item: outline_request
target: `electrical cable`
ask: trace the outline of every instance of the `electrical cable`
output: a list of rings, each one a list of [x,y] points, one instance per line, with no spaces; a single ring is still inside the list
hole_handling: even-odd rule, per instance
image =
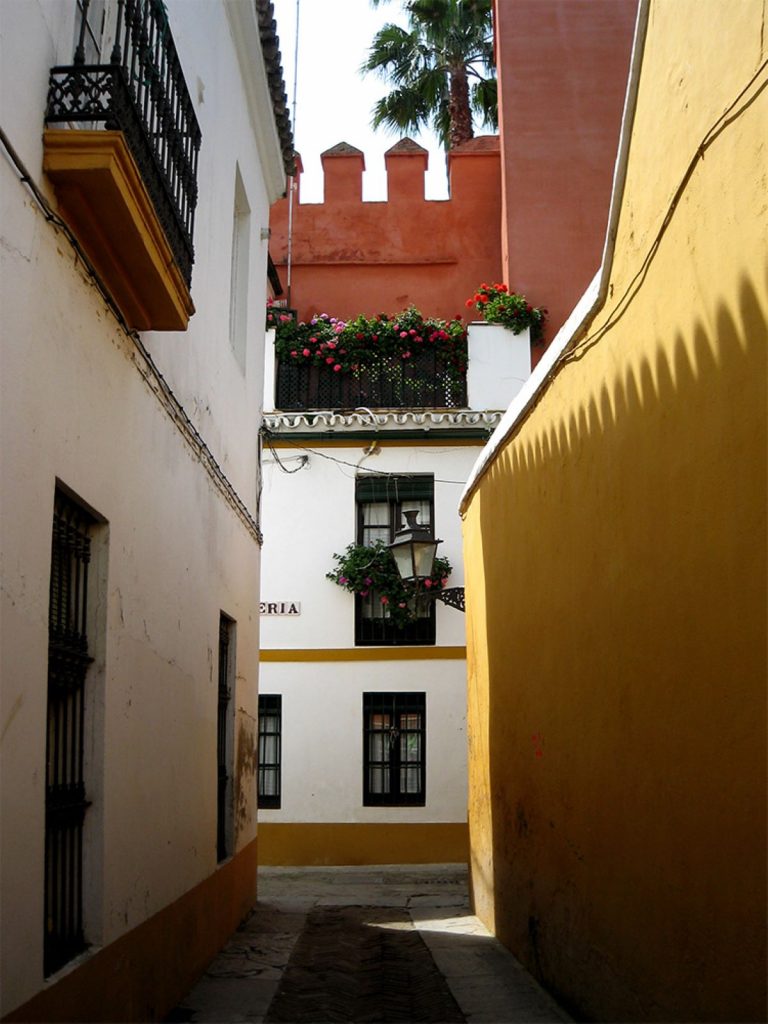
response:
[[[558,365],[562,366],[579,360],[605,336],[622,318],[642,286],[685,191],[698,165],[704,158],[706,152],[726,128],[738,118],[758,97],[768,85],[768,79],[760,85],[751,97],[744,102],[740,109],[735,109],[768,66],[767,59],[758,68],[743,88],[713,124],[703,138],[689,162],[668,206],[661,224],[639,268],[616,303],[613,311],[607,320],[594,334],[583,339],[562,355]]]
[[[342,466],[349,467],[367,475],[382,476],[393,478],[402,477],[403,473],[390,473],[366,468],[354,463],[328,455],[322,451],[301,445],[284,435],[273,434],[268,428],[262,426],[262,432],[266,438],[274,439],[279,436],[280,442],[288,444],[297,449],[338,464]],[[466,485],[466,480],[462,481],[442,479],[436,477],[433,482],[461,486]],[[275,454],[269,440],[266,440],[269,448]]]

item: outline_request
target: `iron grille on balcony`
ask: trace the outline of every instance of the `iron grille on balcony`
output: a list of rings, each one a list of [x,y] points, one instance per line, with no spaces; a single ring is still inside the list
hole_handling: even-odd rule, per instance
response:
[[[432,351],[417,352],[408,362],[396,357],[383,357],[351,374],[334,373],[332,367],[319,365],[292,365],[277,361],[276,408],[283,410],[375,408],[464,408],[467,402],[466,377],[455,378],[443,360]]]
[[[163,0],[115,0],[117,8],[115,37],[108,64],[85,64],[85,46],[89,0],[82,0],[77,46],[72,66],[57,66],[51,70],[45,123],[102,123],[105,129],[121,131],[134,158],[180,270],[189,286],[194,258],[193,235],[197,190],[197,165],[201,134],[170,30]]]

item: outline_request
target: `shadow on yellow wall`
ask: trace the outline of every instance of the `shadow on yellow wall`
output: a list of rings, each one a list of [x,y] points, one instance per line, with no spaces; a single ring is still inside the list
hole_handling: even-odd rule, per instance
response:
[[[766,315],[760,286],[744,273],[733,301],[721,297],[713,322],[698,317],[688,329],[673,327],[670,339],[646,337],[640,310],[601,342],[599,355],[562,371],[557,386],[498,455],[473,500],[480,545],[466,555],[483,562],[482,574],[468,573],[470,628],[487,634],[486,665],[469,662],[471,773],[486,746],[489,765],[470,813],[475,900],[502,940],[579,1015],[610,1020],[762,1020],[765,1014],[766,800]]]

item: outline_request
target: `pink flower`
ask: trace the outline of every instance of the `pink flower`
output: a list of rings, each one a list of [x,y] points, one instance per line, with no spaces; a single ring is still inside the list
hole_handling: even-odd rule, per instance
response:
[[[406,608],[406,602],[399,602],[398,607],[401,608]]]
[[[332,349],[336,348],[337,344],[335,341],[329,341],[326,346],[330,349]]]
[[[431,588],[433,584],[432,583],[431,579],[425,579],[424,584],[427,589]]]
[[[345,327],[345,325],[341,323],[337,323],[334,328],[335,333],[338,334],[342,333]]]
[[[372,580],[370,577],[366,577],[365,579],[364,577],[364,584],[368,586],[372,585]]]
[[[377,334],[373,334],[372,336],[372,340],[373,342],[377,342],[378,340],[378,336]]]
[[[359,593],[361,597],[365,597],[368,595],[369,591],[367,589],[365,590],[359,592]]]
[[[279,318],[281,323],[282,321],[283,323],[288,322],[292,319],[289,315],[283,314]]]
[[[389,599],[387,596],[383,596],[379,599],[382,605],[386,605],[389,603]]]
[[[334,363],[334,357],[332,356],[328,356],[325,360],[326,364],[330,365]]]
[[[443,587],[445,587],[448,582],[448,577],[443,577],[441,581],[442,588]]]
[[[410,329],[408,333],[412,336],[415,336],[416,334],[417,333],[415,329]]]
[[[334,372],[340,372],[342,368],[340,364],[335,364],[333,367]]]
[[[297,352],[296,350],[292,350],[290,354],[292,357],[296,358],[297,356]]]
[[[310,356],[310,351],[308,348],[304,348],[302,354],[304,354],[302,355],[306,357]]]
[[[310,343],[317,343],[317,337],[313,337],[315,336],[309,338]]]
[[[408,333],[405,331],[401,331],[399,336],[404,339],[408,337]]]
[[[349,582],[347,577],[341,576],[338,581],[340,585],[344,585]]]

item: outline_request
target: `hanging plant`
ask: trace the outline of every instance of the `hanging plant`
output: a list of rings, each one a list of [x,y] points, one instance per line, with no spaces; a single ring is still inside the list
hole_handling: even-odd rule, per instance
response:
[[[351,593],[366,599],[373,591],[380,602],[386,606],[389,618],[399,627],[405,626],[416,618],[417,598],[433,590],[440,590],[446,586],[452,570],[451,564],[447,558],[435,557],[432,575],[422,582],[405,581],[400,576],[391,552],[382,541],[377,541],[373,546],[350,544],[343,554],[334,553],[333,557],[337,563],[336,568],[326,574],[327,578]]]

